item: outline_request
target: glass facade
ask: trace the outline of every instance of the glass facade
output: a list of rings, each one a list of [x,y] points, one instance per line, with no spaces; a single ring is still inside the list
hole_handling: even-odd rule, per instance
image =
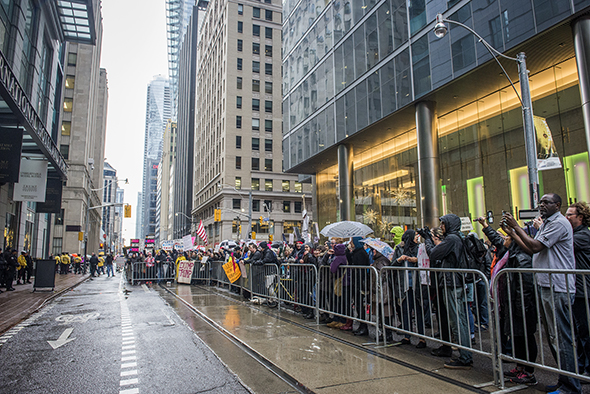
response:
[[[481,216],[491,209],[498,223],[502,210],[513,212],[530,208],[521,106],[513,90],[506,88],[491,93],[480,99],[438,117],[438,137],[441,201],[441,214],[450,213],[473,218]],[[553,192],[562,196],[564,206],[577,201],[588,201],[590,194],[589,167],[575,59],[570,58],[530,77],[534,113],[545,118],[550,129],[563,168],[539,171],[540,193]],[[411,129],[390,140],[354,155],[354,179],[355,219],[370,225],[377,231],[377,236],[389,238],[389,229],[395,225],[415,227],[420,225],[420,212],[416,204],[416,197],[419,193],[417,181],[417,152],[416,129]],[[331,223],[339,220],[337,192],[338,180],[337,166],[333,166],[318,173],[316,177],[319,223]]]

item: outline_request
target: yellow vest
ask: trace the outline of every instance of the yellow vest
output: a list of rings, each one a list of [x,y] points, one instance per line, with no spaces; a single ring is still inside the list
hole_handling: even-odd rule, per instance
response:
[[[69,255],[62,255],[61,258],[61,263],[64,264],[69,264],[71,263],[71,259],[70,259]]]
[[[20,255],[19,257],[18,255],[17,262],[19,263],[19,267],[16,269],[20,270],[21,268],[25,268],[27,265],[26,260],[24,256],[25,255]]]

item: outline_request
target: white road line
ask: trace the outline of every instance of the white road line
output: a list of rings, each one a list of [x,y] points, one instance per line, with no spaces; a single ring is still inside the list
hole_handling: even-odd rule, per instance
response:
[[[127,371],[121,371],[121,377],[126,376],[131,376],[139,374],[137,370],[129,370]]]
[[[121,348],[124,350],[134,349],[135,347],[135,345],[125,345]]]
[[[131,388],[133,389],[120,390],[119,394],[139,394],[139,389],[137,388]]]
[[[137,367],[137,362],[131,362],[129,363],[125,363],[121,365],[121,367],[122,369],[127,368],[132,368]]]
[[[122,380],[120,382],[120,386],[130,385],[134,384],[138,384],[138,378],[134,378],[130,379]]]
[[[137,359],[137,357],[135,356],[125,356],[127,357],[122,357],[121,359],[122,363],[124,361],[132,361]]]
[[[122,355],[131,355],[136,353],[136,351],[134,350],[124,350],[123,352],[122,350]]]

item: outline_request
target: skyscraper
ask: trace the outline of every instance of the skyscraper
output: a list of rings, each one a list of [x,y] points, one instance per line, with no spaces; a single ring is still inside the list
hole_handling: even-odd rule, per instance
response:
[[[167,78],[160,75],[154,77],[154,80],[148,85],[146,105],[146,116],[144,150],[143,177],[141,216],[142,220],[141,227],[141,233],[136,235],[143,239],[147,234],[154,235],[156,231],[157,195],[157,180],[158,168],[162,153],[162,140],[166,125],[171,116],[171,100],[169,82]]]

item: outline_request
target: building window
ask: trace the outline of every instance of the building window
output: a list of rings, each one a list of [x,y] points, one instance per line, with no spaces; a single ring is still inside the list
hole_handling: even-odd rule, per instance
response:
[[[267,4],[272,4],[272,0],[265,0],[263,1]]]
[[[283,212],[286,213],[290,213],[290,201],[283,201]]]
[[[258,131],[260,128],[260,119],[256,118],[252,118],[252,130],[254,131]]]
[[[265,171],[273,172],[272,171],[272,164],[273,160],[271,159],[265,159]]]
[[[69,145],[60,145],[60,151],[64,159],[67,160],[69,159]]]
[[[268,132],[272,132],[273,130],[273,124],[272,120],[265,119],[265,131]]]
[[[251,189],[256,191],[260,190],[260,180],[257,178],[252,178],[251,181]]]
[[[237,96],[236,99],[236,108],[241,109],[242,107],[242,98],[241,96]]]
[[[272,28],[268,27],[265,27],[265,38],[270,39],[274,38],[273,37]]]
[[[238,58],[237,61],[237,70],[242,70],[242,58]]]
[[[70,66],[76,66],[77,62],[77,53],[73,53],[71,52],[69,53],[68,54],[67,61],[67,65]]]
[[[235,188],[238,190],[240,190],[242,186],[242,182],[241,177],[236,177],[235,180]]]
[[[232,209],[239,210],[241,209],[241,199],[232,199]]]
[[[260,62],[258,61],[253,61],[252,64],[252,72],[255,73],[260,73]]]
[[[272,201],[270,200],[264,200],[264,211],[267,212],[272,212]]]
[[[243,40],[239,39],[237,41],[237,50],[240,52],[242,52],[243,48]]]
[[[237,89],[242,89],[242,77],[237,77]]]
[[[236,136],[236,149],[241,149],[242,143],[242,137],[240,136]]]
[[[295,201],[294,204],[294,212],[297,213],[302,213],[302,202],[300,201]]]
[[[243,4],[238,4],[238,15],[243,15]]]
[[[67,75],[65,81],[65,88],[69,89],[73,89],[75,85],[75,76],[71,75]]]
[[[259,92],[260,90],[260,81],[258,80],[252,80],[252,91],[255,92]]]
[[[73,108],[73,99],[71,98],[64,98],[63,107],[63,111],[66,112],[72,112]]]
[[[282,183],[282,191],[285,192],[289,192],[290,190],[290,181],[288,180],[283,180]]]
[[[273,19],[273,12],[270,10],[265,10],[265,20],[270,21],[274,20]]]
[[[53,240],[52,249],[52,253],[54,256],[62,253],[63,238],[59,237],[54,237]]]
[[[256,55],[259,55],[260,53],[260,44],[258,43],[252,43],[252,53]]]
[[[273,181],[270,179],[266,179],[265,182],[265,191],[273,191]]]
[[[269,57],[272,57],[272,45],[265,45],[265,55]]]
[[[252,138],[252,150],[258,151],[260,146],[260,143],[259,138]]]
[[[251,162],[252,164],[252,170],[259,170],[260,168],[259,162],[259,158],[252,158]]]
[[[242,125],[242,117],[240,116],[236,116],[236,128],[241,129]]]
[[[272,75],[272,65],[273,67],[272,63],[265,63],[265,74],[268,75]]]
[[[303,183],[295,181],[294,186],[295,192],[300,193],[302,193],[302,184]]]
[[[260,110],[260,100],[258,99],[252,99],[252,111],[257,112],[261,111]]]
[[[238,33],[242,33],[243,31],[243,23],[242,21],[238,21],[237,24],[237,31]]]
[[[272,94],[273,90],[273,86],[272,82],[265,81],[265,93],[270,94]]]
[[[240,156],[236,156],[236,169],[241,169],[242,163],[241,157]]]
[[[272,152],[272,139],[265,139],[265,152]]]
[[[260,210],[260,200],[252,200],[252,210],[255,212],[259,212]]]
[[[269,100],[265,100],[265,112],[268,113],[272,113],[272,101]]]
[[[67,121],[63,121],[62,123],[61,134],[65,136],[69,136],[71,133],[71,122]]]
[[[253,36],[259,37],[260,35],[260,25],[258,25],[254,24],[253,27]]]
[[[261,9],[257,7],[253,7],[253,17],[256,18],[260,18],[261,13]]]

